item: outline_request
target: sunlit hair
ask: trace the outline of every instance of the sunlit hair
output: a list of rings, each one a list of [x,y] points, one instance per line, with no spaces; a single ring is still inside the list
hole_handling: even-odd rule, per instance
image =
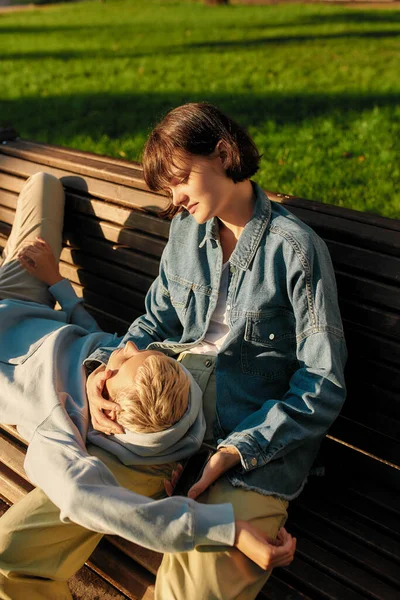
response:
[[[228,177],[236,183],[249,179],[256,173],[259,167],[260,155],[254,143],[247,132],[233,120],[210,103],[202,102],[186,104],[171,110],[157,126],[152,131],[145,145],[142,161],[144,170],[144,178],[149,188],[154,191],[167,190],[172,179],[182,175],[182,179],[188,174],[185,170],[185,166],[190,160],[191,156],[214,156],[218,144],[218,150]],[[172,216],[181,209],[173,207],[172,202],[165,213]]]
[[[144,362],[138,367],[134,383],[130,386],[119,389],[112,399],[121,406],[117,416],[117,422],[130,431],[146,433],[162,431],[170,427],[182,418],[188,407],[190,380],[177,361],[167,356],[153,355],[146,358]]]

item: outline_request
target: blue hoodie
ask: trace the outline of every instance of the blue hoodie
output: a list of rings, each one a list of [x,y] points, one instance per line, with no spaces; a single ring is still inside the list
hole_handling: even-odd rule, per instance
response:
[[[64,280],[49,288],[63,310],[57,311],[38,303],[7,299],[0,301],[0,423],[17,425],[19,432],[29,443],[24,467],[30,480],[45,491],[51,501],[60,508],[62,522],[72,521],[88,529],[105,534],[116,534],[148,548],[163,552],[187,551],[201,545],[233,545],[235,532],[233,510],[230,504],[206,506],[184,497],[175,497],[157,501],[136,494],[119,485],[112,473],[98,458],[89,455],[85,446],[86,439],[116,455],[124,465],[159,464],[180,460],[196,451],[202,442],[205,426],[201,403],[201,392],[192,377],[188,410],[177,424],[163,432],[148,434],[129,432],[108,437],[91,429],[85,387],[86,380],[84,361],[99,346],[115,346],[121,341],[113,335],[102,332],[94,320],[85,310],[68,281]],[[156,522],[158,527],[148,527]]]

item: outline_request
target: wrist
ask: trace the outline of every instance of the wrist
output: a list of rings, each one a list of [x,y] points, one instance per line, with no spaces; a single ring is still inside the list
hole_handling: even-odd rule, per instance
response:
[[[54,276],[49,277],[46,282],[49,287],[50,287],[63,280],[63,277],[58,273],[59,274],[54,274]]]

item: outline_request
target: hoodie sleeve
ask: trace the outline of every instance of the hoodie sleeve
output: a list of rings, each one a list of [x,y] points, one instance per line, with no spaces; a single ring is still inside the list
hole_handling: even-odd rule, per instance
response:
[[[233,546],[235,534],[233,509],[230,504],[210,505],[200,504],[188,498],[174,497],[156,501],[134,493],[119,485],[110,470],[98,458],[88,455],[82,439],[74,425],[62,407],[57,405],[35,433],[29,446],[25,462],[25,469],[32,482],[43,489],[53,503],[60,508],[62,522],[74,522],[90,530],[105,534],[115,534],[150,549],[162,552],[187,552],[198,546]]]
[[[60,304],[61,308],[66,315],[66,322],[72,324],[80,326],[90,332],[95,332],[102,331],[93,317],[87,312],[83,306],[83,298],[78,297],[69,281],[65,279],[63,279],[49,288],[49,291],[58,303]]]

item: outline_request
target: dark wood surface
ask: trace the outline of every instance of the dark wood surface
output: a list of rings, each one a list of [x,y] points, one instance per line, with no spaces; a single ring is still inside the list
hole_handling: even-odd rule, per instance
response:
[[[273,600],[334,598],[338,600],[364,598],[387,600],[400,597],[400,537],[398,495],[400,488],[399,434],[400,430],[400,221],[268,192],[271,199],[280,202],[314,228],[327,242],[336,272],[339,296],[349,353],[347,369],[348,399],[340,416],[331,429],[323,447],[327,478],[312,478],[300,498],[292,503],[288,527],[299,539],[297,556],[290,568],[277,570],[259,597]],[[140,165],[77,151],[17,139],[0,145],[0,248],[5,245],[14,218],[17,197],[27,176],[37,171],[48,170],[61,177],[67,192],[65,243],[61,257],[62,274],[71,280],[78,294],[82,295],[89,310],[106,330],[124,333],[132,320],[142,313],[144,297],[158,271],[159,257],[168,238],[169,224],[156,215],[165,205],[165,198],[146,190]],[[92,558],[91,567],[108,576],[128,598],[153,598],[154,578],[161,556],[112,536],[103,542]],[[9,428],[5,428],[0,436],[0,491],[12,503],[30,490],[23,468],[24,448]],[[0,132],[0,139],[12,139],[12,133]]]

